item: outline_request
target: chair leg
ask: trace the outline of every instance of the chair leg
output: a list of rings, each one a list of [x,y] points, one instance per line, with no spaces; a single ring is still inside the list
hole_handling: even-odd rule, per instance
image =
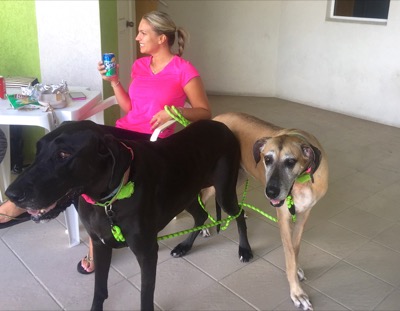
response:
[[[73,204],[65,210],[64,214],[67,227],[67,231],[69,236],[69,246],[72,247],[80,244],[79,222],[79,219],[78,214]]]

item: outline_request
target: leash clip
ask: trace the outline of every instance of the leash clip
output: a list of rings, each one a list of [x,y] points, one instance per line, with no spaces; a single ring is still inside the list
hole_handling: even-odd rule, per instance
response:
[[[115,216],[115,214],[113,210],[112,209],[112,204],[108,204],[110,205],[105,205],[105,213],[107,216],[108,217],[111,219]]]

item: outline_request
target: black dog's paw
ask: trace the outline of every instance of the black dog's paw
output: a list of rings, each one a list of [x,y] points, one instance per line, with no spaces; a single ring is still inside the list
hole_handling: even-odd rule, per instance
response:
[[[240,247],[239,248],[239,258],[241,262],[249,262],[253,257],[252,251],[249,249],[244,248]]]
[[[170,255],[176,258],[181,257],[182,257],[192,248],[186,245],[180,244],[179,244],[171,251]]]

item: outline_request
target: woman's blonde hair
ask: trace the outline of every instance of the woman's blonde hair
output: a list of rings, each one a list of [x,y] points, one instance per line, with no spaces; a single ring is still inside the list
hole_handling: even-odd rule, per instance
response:
[[[152,27],[155,32],[159,35],[166,35],[170,49],[175,43],[175,32],[178,36],[178,51],[177,55],[182,56],[184,50],[185,44],[188,38],[188,34],[183,28],[179,27],[177,28],[170,16],[166,13],[158,11],[153,11],[145,14],[142,18],[148,22]]]

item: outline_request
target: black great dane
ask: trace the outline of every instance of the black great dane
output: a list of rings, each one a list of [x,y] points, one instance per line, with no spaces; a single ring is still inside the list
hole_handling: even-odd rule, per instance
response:
[[[32,165],[28,168],[11,184],[6,193],[10,200],[18,206],[39,217],[48,214],[66,198],[82,195],[79,201],[79,215],[94,244],[94,259],[96,263],[94,296],[91,310],[102,310],[104,301],[108,297],[107,282],[113,248],[129,247],[135,255],[141,268],[141,310],[153,310],[158,252],[157,234],[178,214],[185,209],[192,215],[196,226],[202,225],[207,218],[207,214],[199,205],[197,196],[201,189],[213,185],[216,190],[216,203],[229,215],[240,215],[236,218],[239,234],[239,259],[245,263],[252,258],[252,252],[247,238],[247,231],[243,211],[241,212],[237,201],[236,186],[240,161],[240,148],[237,139],[225,125],[215,121],[206,120],[196,122],[168,138],[156,142],[119,140],[105,131],[104,127],[89,121],[67,122],[38,141],[36,157]],[[191,234],[170,252],[174,256],[182,256],[190,250],[199,231]]]

